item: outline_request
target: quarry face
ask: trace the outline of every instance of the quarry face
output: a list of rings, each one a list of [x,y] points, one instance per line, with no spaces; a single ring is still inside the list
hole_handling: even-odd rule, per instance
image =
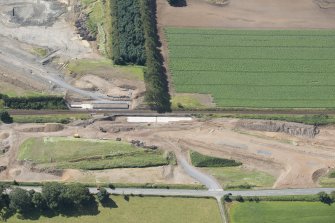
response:
[[[55,20],[66,11],[66,5],[55,0],[28,0],[24,1],[16,0],[1,0],[0,2],[1,6],[0,11],[0,18],[2,22],[8,25],[33,26],[38,26],[42,25],[44,26],[48,25],[52,25]]]

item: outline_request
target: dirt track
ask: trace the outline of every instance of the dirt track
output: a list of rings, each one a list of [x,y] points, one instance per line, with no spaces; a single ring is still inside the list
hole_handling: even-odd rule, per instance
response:
[[[335,166],[335,128],[331,127],[321,128],[319,134],[315,138],[295,137],[280,133],[261,132],[242,129],[236,129],[237,119],[221,119],[209,121],[195,121],[182,123],[160,124],[136,124],[125,123],[123,118],[114,122],[108,121],[99,121],[87,126],[85,130],[79,126],[70,126],[60,132],[46,133],[42,132],[36,133],[32,132],[28,133],[26,129],[35,125],[27,125],[1,126],[1,132],[11,132],[13,144],[10,151],[4,157],[0,158],[1,163],[9,163],[8,170],[0,175],[1,180],[29,180],[33,181],[48,180],[79,180],[125,182],[176,183],[196,183],[179,168],[170,169],[162,168],[150,168],[137,172],[131,169],[127,170],[100,171],[96,172],[66,171],[60,178],[50,174],[43,174],[31,172],[29,166],[23,166],[15,161],[16,154],[20,143],[27,137],[56,135],[57,136],[68,136],[78,132],[85,138],[113,138],[120,137],[124,140],[129,141],[136,138],[147,143],[157,145],[161,148],[179,153],[192,149],[208,155],[235,159],[243,162],[246,168],[260,170],[268,173],[278,178],[273,188],[297,188],[314,187],[318,185],[317,178]],[[107,133],[100,132],[99,127],[107,128]],[[179,146],[172,148],[171,143]]]
[[[266,29],[291,29],[295,28],[306,29],[335,29],[335,8],[321,9],[313,0],[256,0],[252,1],[248,0],[231,0],[229,5],[222,7],[209,4],[202,0],[187,0],[187,7],[172,7],[168,5],[167,1],[163,0],[158,0],[158,20],[159,26],[188,27],[210,27],[233,28]]]

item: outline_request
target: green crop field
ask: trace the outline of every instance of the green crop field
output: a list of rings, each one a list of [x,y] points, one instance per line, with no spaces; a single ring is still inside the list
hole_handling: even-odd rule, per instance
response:
[[[20,150],[18,156],[18,160],[29,160],[37,164],[41,167],[55,167],[63,169],[84,169],[88,170],[118,168],[137,167],[144,167],[166,165],[174,162],[174,158],[175,157],[160,150],[150,150],[134,147],[129,143],[106,140],[77,139],[64,137],[46,137],[44,138],[31,138],[27,140],[20,146]]]
[[[98,211],[93,214],[82,209],[82,214],[78,213],[74,213],[73,216],[66,216],[60,215],[52,217],[48,216],[42,216],[31,214],[30,218],[22,220],[17,218],[17,216],[13,216],[5,222],[10,223],[62,223],[141,223],[217,223],[221,222],[219,211],[216,201],[213,199],[191,198],[181,198],[167,197],[163,198],[159,197],[129,197],[129,201],[125,200],[122,196],[110,196],[115,203],[112,207],[108,206],[105,207],[99,206]]]
[[[335,108],[335,102],[335,30],[238,30],[167,28],[165,31],[167,36],[169,52],[169,68],[173,77],[173,82],[176,92],[183,93],[210,93],[214,98],[214,102],[220,107],[244,107],[267,108]]]
[[[260,203],[253,202],[235,203],[231,206],[230,211],[230,223],[253,223],[255,222],[260,223],[281,223],[285,222],[304,223],[329,223],[334,222],[335,216],[335,205],[327,205],[320,202],[285,202],[282,201],[278,202],[258,202]]]

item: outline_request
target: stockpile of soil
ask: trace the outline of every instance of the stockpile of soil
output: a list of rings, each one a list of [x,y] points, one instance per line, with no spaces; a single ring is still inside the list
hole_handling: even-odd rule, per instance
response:
[[[271,132],[281,132],[286,133],[290,135],[296,136],[300,136],[312,138],[316,136],[315,135],[319,133],[319,129],[315,126],[296,123],[285,122],[281,121],[256,120],[241,120],[237,122],[236,127],[238,128],[242,128],[250,130],[262,131]]]
[[[35,125],[31,127],[26,127],[21,129],[21,131],[26,132],[55,132],[60,131],[64,129],[64,126],[60,124],[54,123],[48,123],[50,124],[40,125]]]

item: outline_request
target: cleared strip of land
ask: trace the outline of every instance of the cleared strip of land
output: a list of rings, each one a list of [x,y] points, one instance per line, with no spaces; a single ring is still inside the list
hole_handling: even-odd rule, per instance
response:
[[[184,93],[199,93],[212,94],[215,102],[219,107],[291,108],[334,108],[335,93],[334,89],[335,85],[335,30],[240,30],[167,28],[166,32],[168,40],[169,55],[169,67],[173,77],[173,84],[177,92]]]

